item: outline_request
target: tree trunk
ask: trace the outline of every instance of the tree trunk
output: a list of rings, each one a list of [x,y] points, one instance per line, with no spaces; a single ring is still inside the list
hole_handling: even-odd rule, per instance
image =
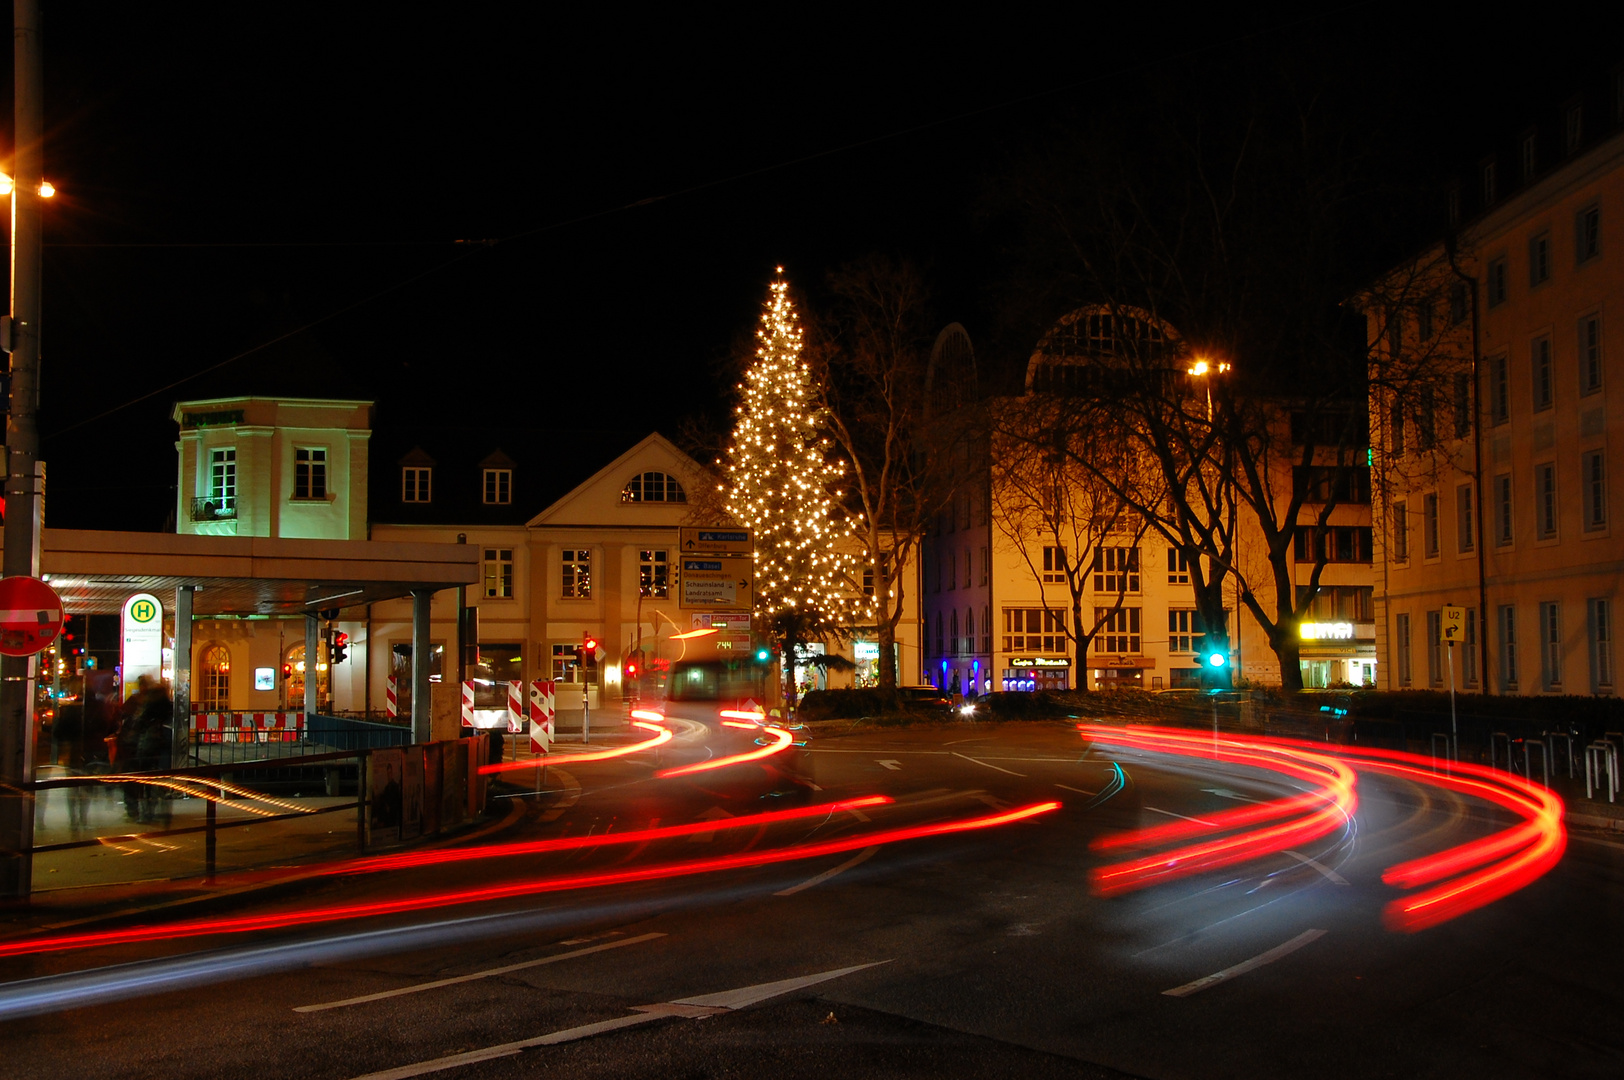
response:
[[[882,581],[876,574],[876,640],[878,651],[878,665],[879,687],[885,690],[895,690],[898,684],[895,656],[895,626],[891,616],[890,579]]]
[[[789,676],[785,688],[784,693],[788,714],[792,714],[797,705],[798,697],[798,635],[792,632],[787,632],[784,636],[784,647]]]
[[[1289,631],[1296,624],[1291,620],[1282,620],[1277,626],[1272,645],[1279,662],[1281,671],[1282,689],[1288,692],[1303,690],[1303,677],[1300,658],[1300,644],[1298,638]]]
[[[1074,690],[1087,691],[1092,689],[1089,684],[1088,669],[1086,663],[1086,652],[1092,640],[1092,636],[1086,636],[1080,631],[1083,625],[1082,616],[1082,607],[1080,597],[1075,596],[1072,608],[1073,625],[1076,629],[1074,641],[1076,654],[1075,667]]]

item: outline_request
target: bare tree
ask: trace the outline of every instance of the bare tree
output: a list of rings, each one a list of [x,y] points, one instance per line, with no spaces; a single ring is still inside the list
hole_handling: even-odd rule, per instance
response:
[[[951,503],[967,472],[953,466],[968,454],[970,426],[959,416],[932,407],[928,378],[932,335],[927,313],[928,293],[922,274],[911,264],[874,255],[829,275],[834,302],[821,320],[811,350],[819,376],[823,422],[850,467],[846,503],[864,550],[865,578],[873,590],[880,686],[893,689],[897,683],[895,656],[896,630],[904,610],[908,568],[914,563],[931,520]]]

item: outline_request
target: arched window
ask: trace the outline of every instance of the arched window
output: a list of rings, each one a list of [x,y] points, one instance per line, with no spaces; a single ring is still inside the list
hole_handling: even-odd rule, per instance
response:
[[[623,489],[621,499],[623,503],[646,503],[651,502],[686,503],[686,494],[678,480],[674,477],[659,471],[649,471],[634,476]]]
[[[226,712],[230,706],[230,653],[225,646],[215,645],[207,648],[203,653],[199,670],[200,680],[198,700],[206,712]]]
[[[284,662],[289,671],[286,678],[287,698],[287,706],[296,709],[301,706],[304,699],[305,661],[305,646],[301,644],[292,647],[287,651]],[[328,665],[324,662],[318,662],[318,699],[325,700],[329,692],[329,674]]]
[[[946,646],[944,634],[942,613],[938,612],[936,618],[936,624],[935,629],[936,635],[935,640],[937,655],[945,655],[946,650]]]
[[[950,624],[951,631],[949,653],[952,655],[959,655],[961,643],[960,639],[958,614],[955,610],[952,614]]]
[[[973,609],[967,609],[965,614],[964,649],[965,654],[972,655],[976,653],[975,624]]]
[[[989,657],[989,664],[992,651],[992,626],[990,616],[990,606],[984,606],[983,611],[982,624],[983,642],[981,648],[981,652]]]

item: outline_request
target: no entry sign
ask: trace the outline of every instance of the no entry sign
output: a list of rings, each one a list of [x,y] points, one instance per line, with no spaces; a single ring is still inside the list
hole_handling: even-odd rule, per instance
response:
[[[64,614],[60,598],[50,586],[37,578],[18,576],[0,579],[0,654],[12,656],[28,656],[40,652],[53,642],[62,629]]]

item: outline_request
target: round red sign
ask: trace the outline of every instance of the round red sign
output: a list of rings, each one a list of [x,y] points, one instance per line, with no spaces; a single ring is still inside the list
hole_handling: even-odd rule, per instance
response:
[[[64,615],[61,599],[50,586],[37,578],[19,576],[0,579],[0,654],[15,656],[33,655],[48,647],[57,637],[63,627]]]

